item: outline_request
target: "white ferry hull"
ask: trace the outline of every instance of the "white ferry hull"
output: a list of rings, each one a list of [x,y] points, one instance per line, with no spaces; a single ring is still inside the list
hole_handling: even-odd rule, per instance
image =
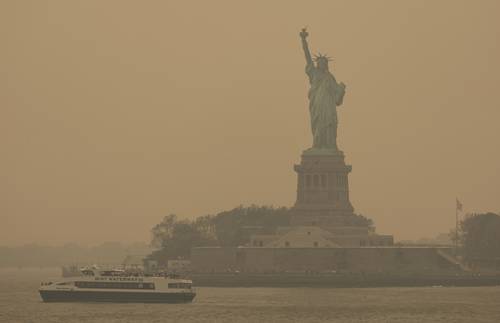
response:
[[[104,302],[147,303],[185,303],[192,302],[196,294],[193,292],[148,292],[126,291],[84,291],[80,290],[76,291],[66,290],[39,290],[40,294],[44,302]]]

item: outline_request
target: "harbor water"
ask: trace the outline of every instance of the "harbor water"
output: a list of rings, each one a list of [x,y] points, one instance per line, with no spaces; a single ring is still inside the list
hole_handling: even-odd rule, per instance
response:
[[[230,288],[216,288],[202,287],[196,289],[198,294],[192,304],[121,304],[99,303],[43,303],[38,293],[38,288],[41,281],[60,279],[60,268],[10,268],[0,270],[0,322],[157,322],[350,322],[500,322],[500,287],[439,287],[389,288]]]

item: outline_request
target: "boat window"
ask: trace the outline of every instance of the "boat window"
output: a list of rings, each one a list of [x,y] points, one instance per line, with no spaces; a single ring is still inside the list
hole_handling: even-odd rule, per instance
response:
[[[168,288],[187,289],[190,289],[191,287],[191,283],[169,283],[168,286]]]
[[[101,276],[122,276],[124,275],[124,271],[122,270],[105,270],[100,272]]]
[[[155,289],[154,283],[144,282],[139,283],[137,282],[106,282],[84,281],[75,281],[75,286],[79,288],[84,288],[107,289]]]

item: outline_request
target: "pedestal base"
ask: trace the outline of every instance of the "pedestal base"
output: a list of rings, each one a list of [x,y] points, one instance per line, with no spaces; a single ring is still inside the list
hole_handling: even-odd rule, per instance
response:
[[[297,199],[294,208],[296,211],[297,215],[314,217],[333,216],[347,216],[353,214],[353,208],[349,200],[349,196],[348,173],[352,170],[351,166],[345,164],[343,152],[336,150],[311,148],[303,152],[300,165],[295,165],[294,168],[298,175],[297,194]]]

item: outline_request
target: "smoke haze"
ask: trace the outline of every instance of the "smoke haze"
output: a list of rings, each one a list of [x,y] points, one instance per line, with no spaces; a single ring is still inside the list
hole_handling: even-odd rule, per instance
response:
[[[347,92],[339,113],[339,146],[354,169],[350,176],[350,195],[355,211],[373,219],[379,233],[394,234],[396,239],[414,239],[446,232],[454,226],[455,196],[463,202],[466,211],[500,211],[499,193],[500,173],[500,97],[497,89],[500,82],[500,2],[494,1],[80,1],[1,1],[0,5],[0,150],[0,245],[15,245],[29,242],[62,243],[68,241],[95,243],[111,240],[148,241],[150,228],[169,212],[188,218],[251,203],[291,207],[295,200],[296,180],[293,164],[299,162],[300,152],[311,146],[305,65],[298,32],[309,24],[311,50],[329,54],[334,60],[330,66],[338,81],[346,82]]]

